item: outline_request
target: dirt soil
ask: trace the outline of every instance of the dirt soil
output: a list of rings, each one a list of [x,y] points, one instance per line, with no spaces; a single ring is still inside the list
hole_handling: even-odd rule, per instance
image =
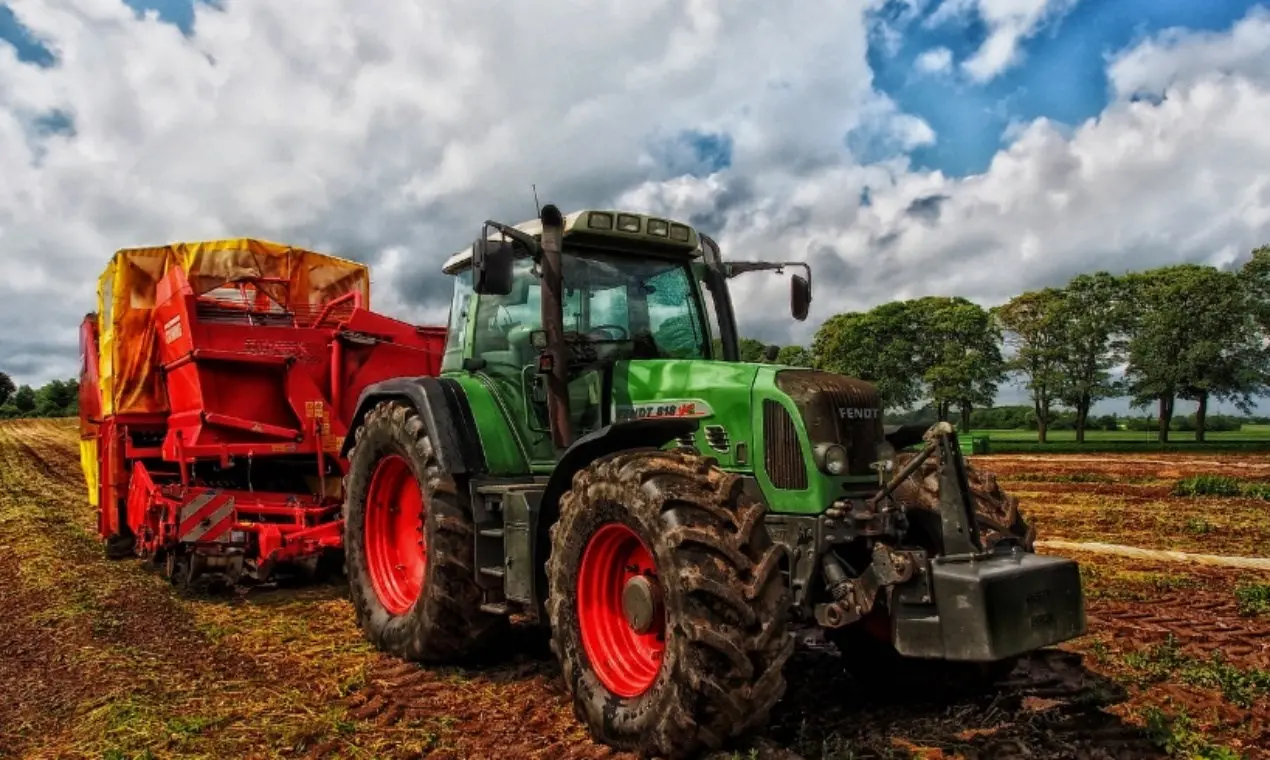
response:
[[[543,637],[525,630],[501,661],[481,669],[419,668],[375,653],[361,638],[341,584],[257,590],[225,596],[181,594],[140,562],[105,560],[79,467],[74,427],[65,421],[0,422],[0,608],[5,618],[5,645],[0,648],[0,757],[315,757],[584,758],[625,757],[589,741],[573,716]],[[1270,576],[1218,568],[1147,563],[1081,554],[1089,598],[1089,636],[1028,658],[990,694],[973,700],[924,693],[923,684],[912,684],[913,699],[887,703],[843,673],[833,648],[810,639],[789,665],[790,689],[765,735],[720,757],[821,758],[1135,758],[1179,756],[1270,758],[1270,738],[1270,596],[1262,610],[1257,583],[1270,587]],[[1003,480],[1041,530],[1039,536],[1130,543],[1142,538],[1173,549],[1163,532],[1193,500],[1096,490],[1149,475],[1162,480],[1234,465],[1270,478],[1270,457],[1199,457],[1191,455],[1085,458],[982,457],[978,465],[1030,479]],[[1257,545],[1265,557],[1269,527],[1253,524],[1243,505],[1220,500],[1200,509],[1213,521],[1205,551]],[[1138,509],[1121,527],[1084,516],[1106,502],[1109,510]],[[1109,482],[1081,483],[1039,478],[1090,471],[1107,475]],[[1250,537],[1221,537],[1233,524],[1248,527]]]
[[[1117,543],[1152,549],[1165,549],[1204,554],[1258,557],[1270,557],[1270,528],[1266,524],[1270,503],[1262,499],[1235,497],[1178,497],[1171,494],[1177,480],[1197,475],[1216,474],[1254,483],[1270,482],[1270,454],[1224,454],[1206,457],[1192,453],[1158,453],[1136,454],[1108,453],[1094,457],[1078,455],[998,455],[973,457],[974,465],[996,471],[1003,487],[1020,498],[1023,508],[1042,539]]]

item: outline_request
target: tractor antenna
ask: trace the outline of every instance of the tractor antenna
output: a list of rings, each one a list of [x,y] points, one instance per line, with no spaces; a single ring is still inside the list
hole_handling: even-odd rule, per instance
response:
[[[534,199],[536,210],[536,216],[541,217],[541,208],[536,190],[536,184],[531,184],[531,188],[533,192]]]

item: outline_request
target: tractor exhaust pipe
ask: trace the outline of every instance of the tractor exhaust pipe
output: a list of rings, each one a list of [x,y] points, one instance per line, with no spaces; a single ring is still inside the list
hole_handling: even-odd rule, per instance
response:
[[[549,371],[546,378],[549,421],[554,446],[559,450],[567,448],[573,441],[568,390],[568,352],[564,337],[562,304],[563,300],[562,241],[564,217],[555,205],[549,204],[542,208],[540,218],[542,224],[541,245],[541,322],[545,333],[547,345],[544,354],[549,357]]]

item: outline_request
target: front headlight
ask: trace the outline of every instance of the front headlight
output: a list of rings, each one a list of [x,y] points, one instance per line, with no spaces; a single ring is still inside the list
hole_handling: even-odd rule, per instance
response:
[[[848,454],[846,448],[839,444],[822,444],[816,448],[816,455],[820,469],[828,474],[837,476],[846,473],[848,466]]]

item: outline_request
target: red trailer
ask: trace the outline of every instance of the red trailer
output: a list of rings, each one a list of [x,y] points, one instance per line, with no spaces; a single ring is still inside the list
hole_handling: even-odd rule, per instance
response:
[[[342,481],[347,465],[339,449],[363,387],[387,378],[438,374],[446,329],[416,326],[369,311],[369,271],[364,264],[261,240],[235,239],[118,250],[98,283],[98,311],[85,317],[81,329],[81,454],[91,502],[98,508],[99,533],[113,559],[136,555],[158,563],[175,582],[187,583],[204,572],[220,572],[232,580],[265,580],[282,568],[313,574],[329,559],[338,562],[342,548]]]

